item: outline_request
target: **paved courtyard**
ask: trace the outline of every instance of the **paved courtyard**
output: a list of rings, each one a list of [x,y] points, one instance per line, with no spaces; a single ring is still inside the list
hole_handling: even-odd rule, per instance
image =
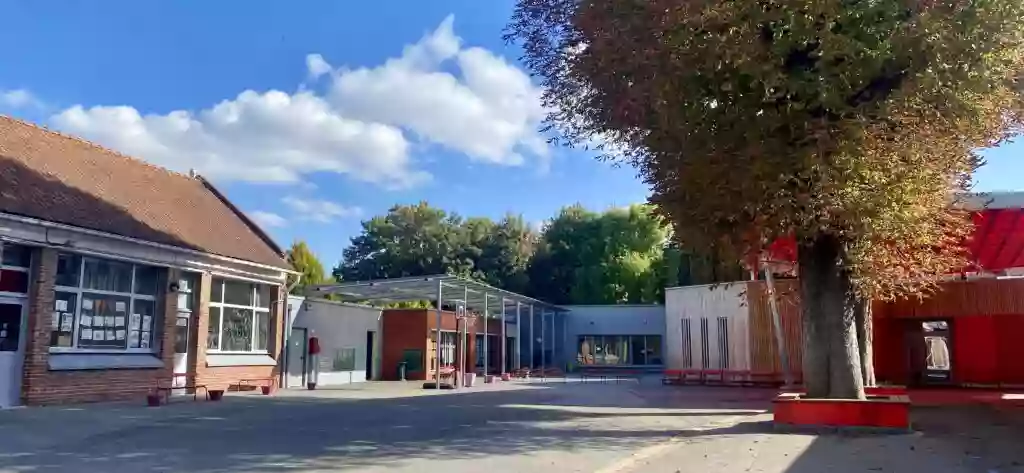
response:
[[[433,471],[502,473],[507,472],[715,472],[725,473],[753,471],[796,473],[864,471],[1005,472],[1020,471],[1020,446],[1024,436],[1019,411],[994,412],[987,408],[929,409],[914,414],[922,431],[909,435],[856,437],[780,434],[773,432],[766,413],[768,392],[733,389],[662,387],[655,378],[641,383],[504,383],[457,391],[424,391],[414,384],[372,383],[347,389],[280,392],[274,396],[230,395],[218,403],[177,399],[171,405],[153,409],[136,405],[97,405],[0,411],[0,472],[134,472],[138,471],[203,472]]]

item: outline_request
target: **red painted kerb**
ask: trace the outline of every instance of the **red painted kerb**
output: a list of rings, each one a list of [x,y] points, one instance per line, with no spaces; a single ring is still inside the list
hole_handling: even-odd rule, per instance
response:
[[[774,422],[778,425],[828,427],[859,427],[910,430],[910,401],[906,395],[885,396],[863,400],[827,399],[802,399],[800,393],[782,393],[774,401]]]

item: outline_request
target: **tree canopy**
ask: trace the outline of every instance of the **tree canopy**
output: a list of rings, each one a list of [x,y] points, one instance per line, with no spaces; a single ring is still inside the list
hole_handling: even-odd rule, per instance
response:
[[[1024,64],[1024,3],[1012,0],[519,0],[506,37],[523,45],[526,65],[543,81],[550,130],[574,145],[601,142],[603,156],[631,163],[652,187],[651,203],[670,221],[680,241],[740,255],[755,253],[780,237],[797,239],[805,340],[804,374],[811,396],[862,397],[851,315],[859,300],[911,294],[932,288],[940,278],[966,264],[961,244],[972,224],[955,203],[955,196],[969,187],[980,149],[997,145],[1020,131],[1022,122],[1021,74]]]
[[[286,258],[294,270],[300,273],[297,283],[291,290],[291,294],[302,294],[306,286],[320,284],[326,282],[325,270],[321,262],[304,241],[296,241],[292,245],[286,252]]]
[[[650,206],[639,205],[600,212],[591,211],[577,205],[564,208],[538,232],[530,228],[520,215],[508,215],[496,222],[482,217],[463,218],[422,203],[411,206],[395,206],[386,214],[363,222],[363,232],[352,239],[334,273],[339,280],[361,280],[437,274],[457,274],[557,304],[649,303],[661,301],[665,285],[735,280],[743,277],[736,263],[716,261],[698,252],[687,252],[668,242],[670,230]]]

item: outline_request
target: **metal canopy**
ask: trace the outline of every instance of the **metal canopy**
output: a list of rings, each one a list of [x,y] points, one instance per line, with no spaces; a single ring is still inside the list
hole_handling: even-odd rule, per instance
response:
[[[465,301],[467,309],[483,315],[486,308],[489,317],[499,317],[503,303],[509,313],[514,314],[516,305],[532,306],[537,310],[550,313],[564,313],[567,309],[526,296],[494,287],[486,284],[452,275],[434,275],[428,276],[385,279],[320,285],[309,288],[310,294],[321,295],[333,294],[348,300],[387,303],[430,300],[436,303],[440,292],[442,303]]]

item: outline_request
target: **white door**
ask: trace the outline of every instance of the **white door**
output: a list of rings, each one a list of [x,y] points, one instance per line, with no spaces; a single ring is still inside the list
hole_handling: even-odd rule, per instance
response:
[[[175,330],[173,368],[173,376],[172,385],[176,387],[182,387],[187,384],[188,376],[189,334],[189,316],[180,314],[176,318]]]
[[[287,374],[286,387],[303,387],[305,383],[307,343],[307,333],[305,328],[293,328],[288,341],[287,364]]]
[[[25,303],[22,299],[0,297],[0,408],[15,406],[20,404],[20,395],[25,346],[24,337]]]

